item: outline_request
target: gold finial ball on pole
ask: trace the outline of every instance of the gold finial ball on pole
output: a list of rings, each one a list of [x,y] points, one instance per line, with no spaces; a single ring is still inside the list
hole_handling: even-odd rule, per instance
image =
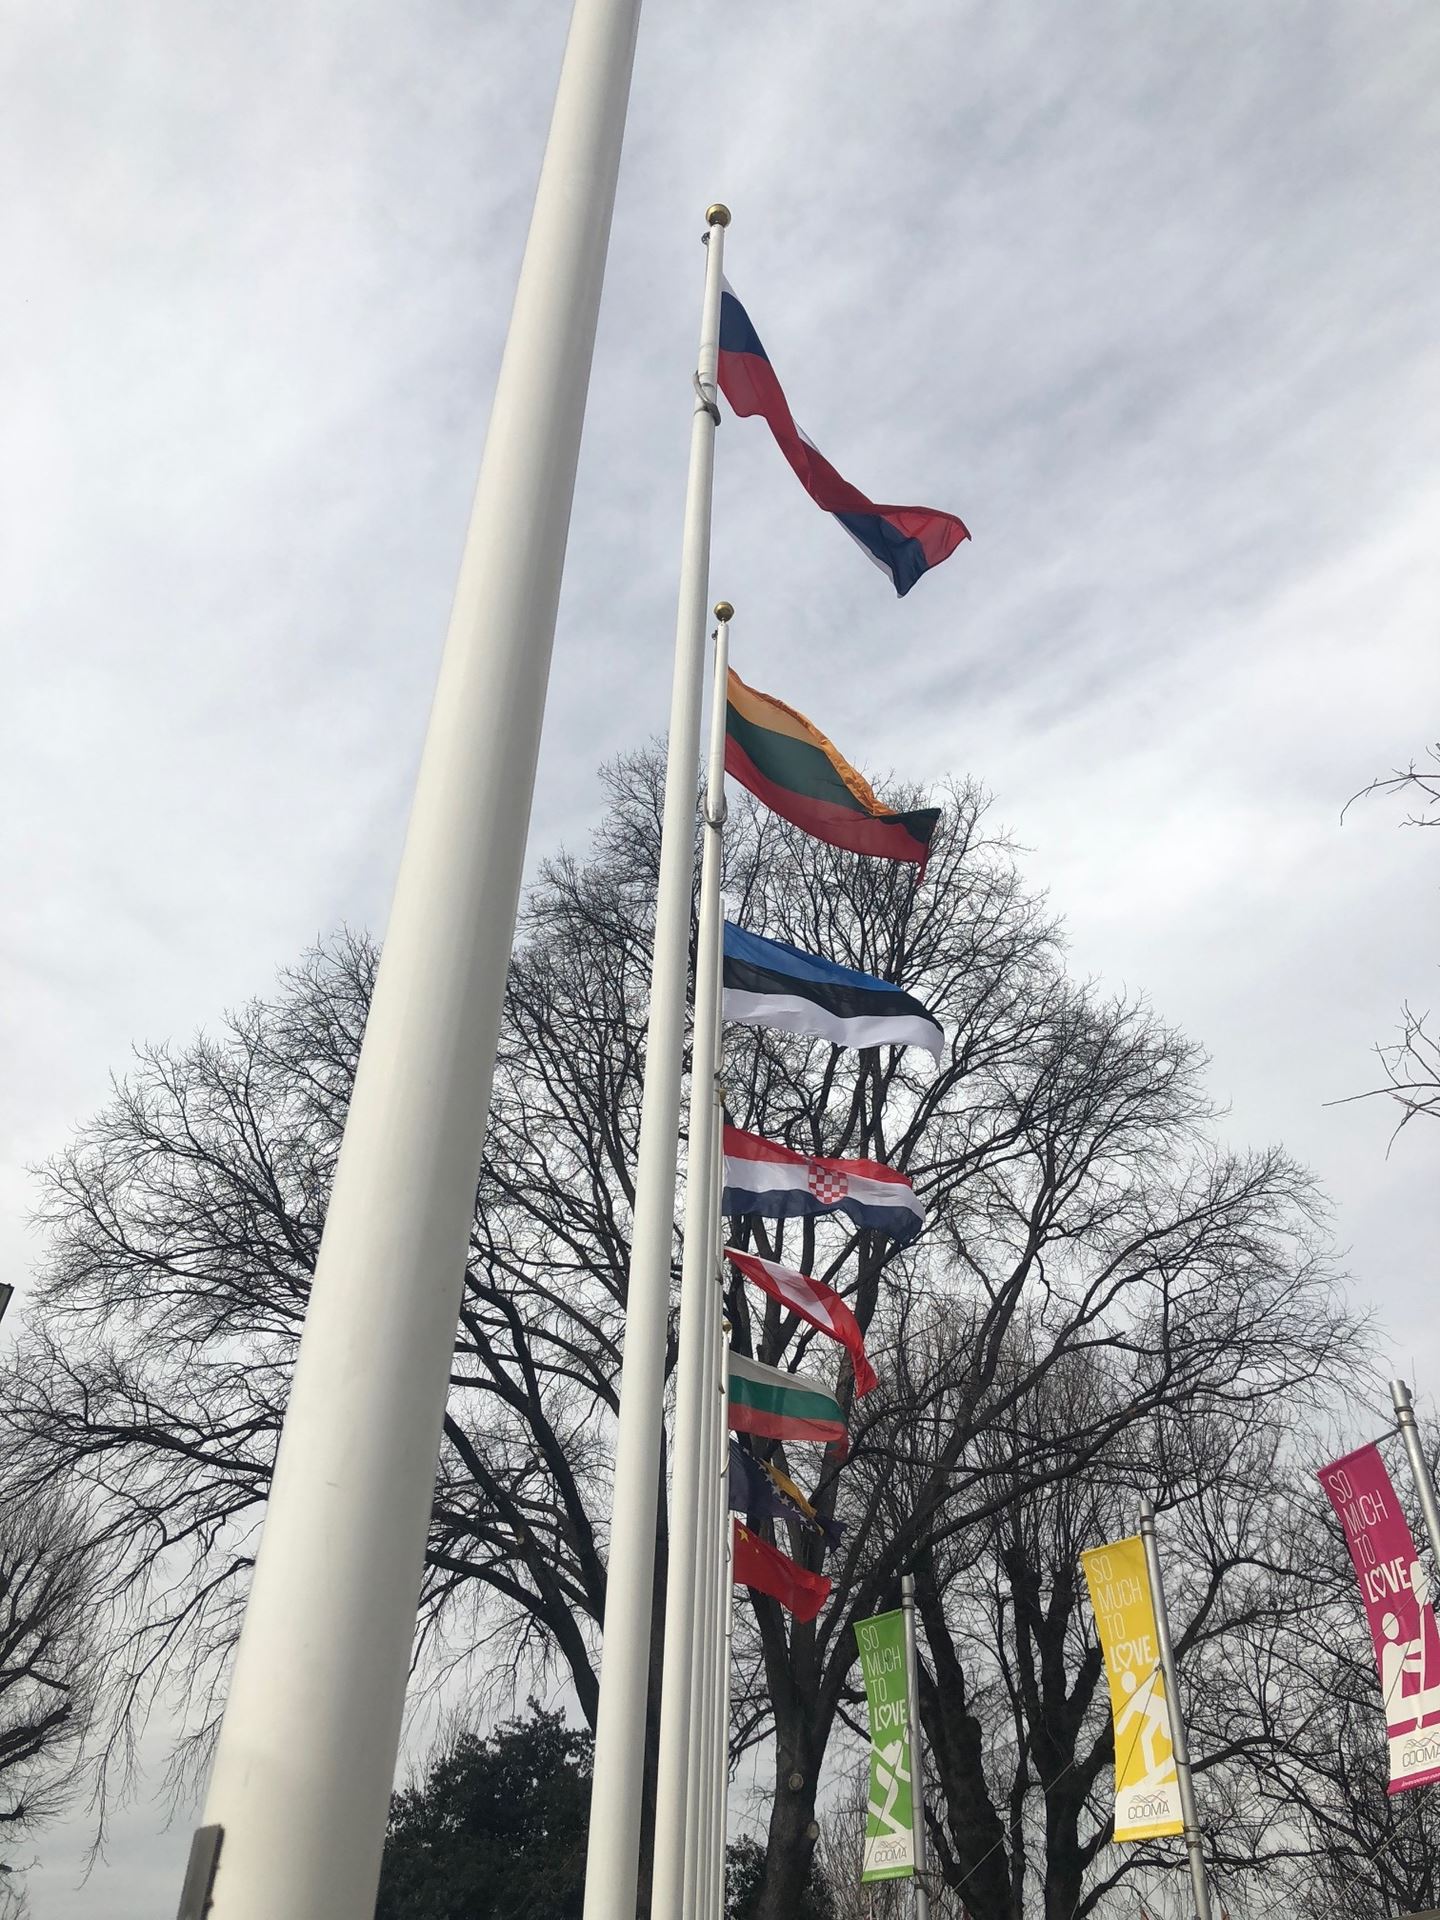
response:
[[[734,609],[731,603],[722,600],[716,603],[714,610],[714,617],[721,622],[729,622],[734,616]]]
[[[707,208],[705,217],[707,226],[728,227],[732,218],[730,210],[722,203],[713,203]]]

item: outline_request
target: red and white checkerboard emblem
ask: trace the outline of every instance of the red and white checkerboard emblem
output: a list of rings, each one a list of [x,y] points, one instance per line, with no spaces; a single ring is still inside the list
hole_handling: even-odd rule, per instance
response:
[[[807,1164],[807,1183],[810,1191],[824,1204],[832,1205],[844,1198],[848,1192],[848,1180],[844,1173],[837,1169],[812,1160]]]

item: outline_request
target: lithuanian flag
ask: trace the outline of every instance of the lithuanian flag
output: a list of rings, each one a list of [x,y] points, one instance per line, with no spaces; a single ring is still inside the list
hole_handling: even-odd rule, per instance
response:
[[[937,808],[900,813],[882,804],[866,781],[809,720],[777,699],[749,688],[731,669],[728,677],[725,770],[781,817],[819,840],[849,851],[918,864],[923,871],[940,813]]]

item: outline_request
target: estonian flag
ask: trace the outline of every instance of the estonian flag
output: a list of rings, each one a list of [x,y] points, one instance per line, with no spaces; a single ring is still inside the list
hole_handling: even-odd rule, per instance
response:
[[[918,1235],[924,1220],[925,1207],[905,1175],[876,1161],[831,1159],[807,1155],[726,1124],[723,1131],[724,1170],[721,1213],[779,1219],[842,1211],[859,1227],[886,1232],[903,1245]]]
[[[790,465],[816,504],[834,516],[874,563],[889,575],[898,595],[904,596],[926,571],[944,561],[970,534],[958,517],[935,509],[876,504],[843,479],[797,426],[767,354],[747,313],[726,281],[722,290],[718,363],[719,385],[736,416],[762,415]]]
[[[827,1040],[838,1047],[916,1046],[927,1050],[939,1067],[943,1045],[942,1029],[921,1003],[898,986],[803,951],[791,945],[757,936],[726,920],[723,935],[723,1015],[728,1021]]]

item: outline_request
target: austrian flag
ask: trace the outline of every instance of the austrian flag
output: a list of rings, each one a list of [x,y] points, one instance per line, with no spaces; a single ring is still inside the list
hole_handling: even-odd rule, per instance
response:
[[[905,1175],[876,1161],[819,1158],[781,1146],[727,1124],[723,1136],[724,1169],[721,1213],[729,1215],[748,1215],[779,1219],[842,1211],[856,1226],[886,1232],[903,1244],[915,1238],[924,1222],[924,1206]]]
[[[865,1353],[862,1332],[850,1307],[834,1290],[812,1277],[733,1247],[723,1250],[734,1268],[743,1276],[810,1325],[822,1331],[843,1346],[850,1357],[857,1395],[865,1395],[877,1384],[877,1377]]]

